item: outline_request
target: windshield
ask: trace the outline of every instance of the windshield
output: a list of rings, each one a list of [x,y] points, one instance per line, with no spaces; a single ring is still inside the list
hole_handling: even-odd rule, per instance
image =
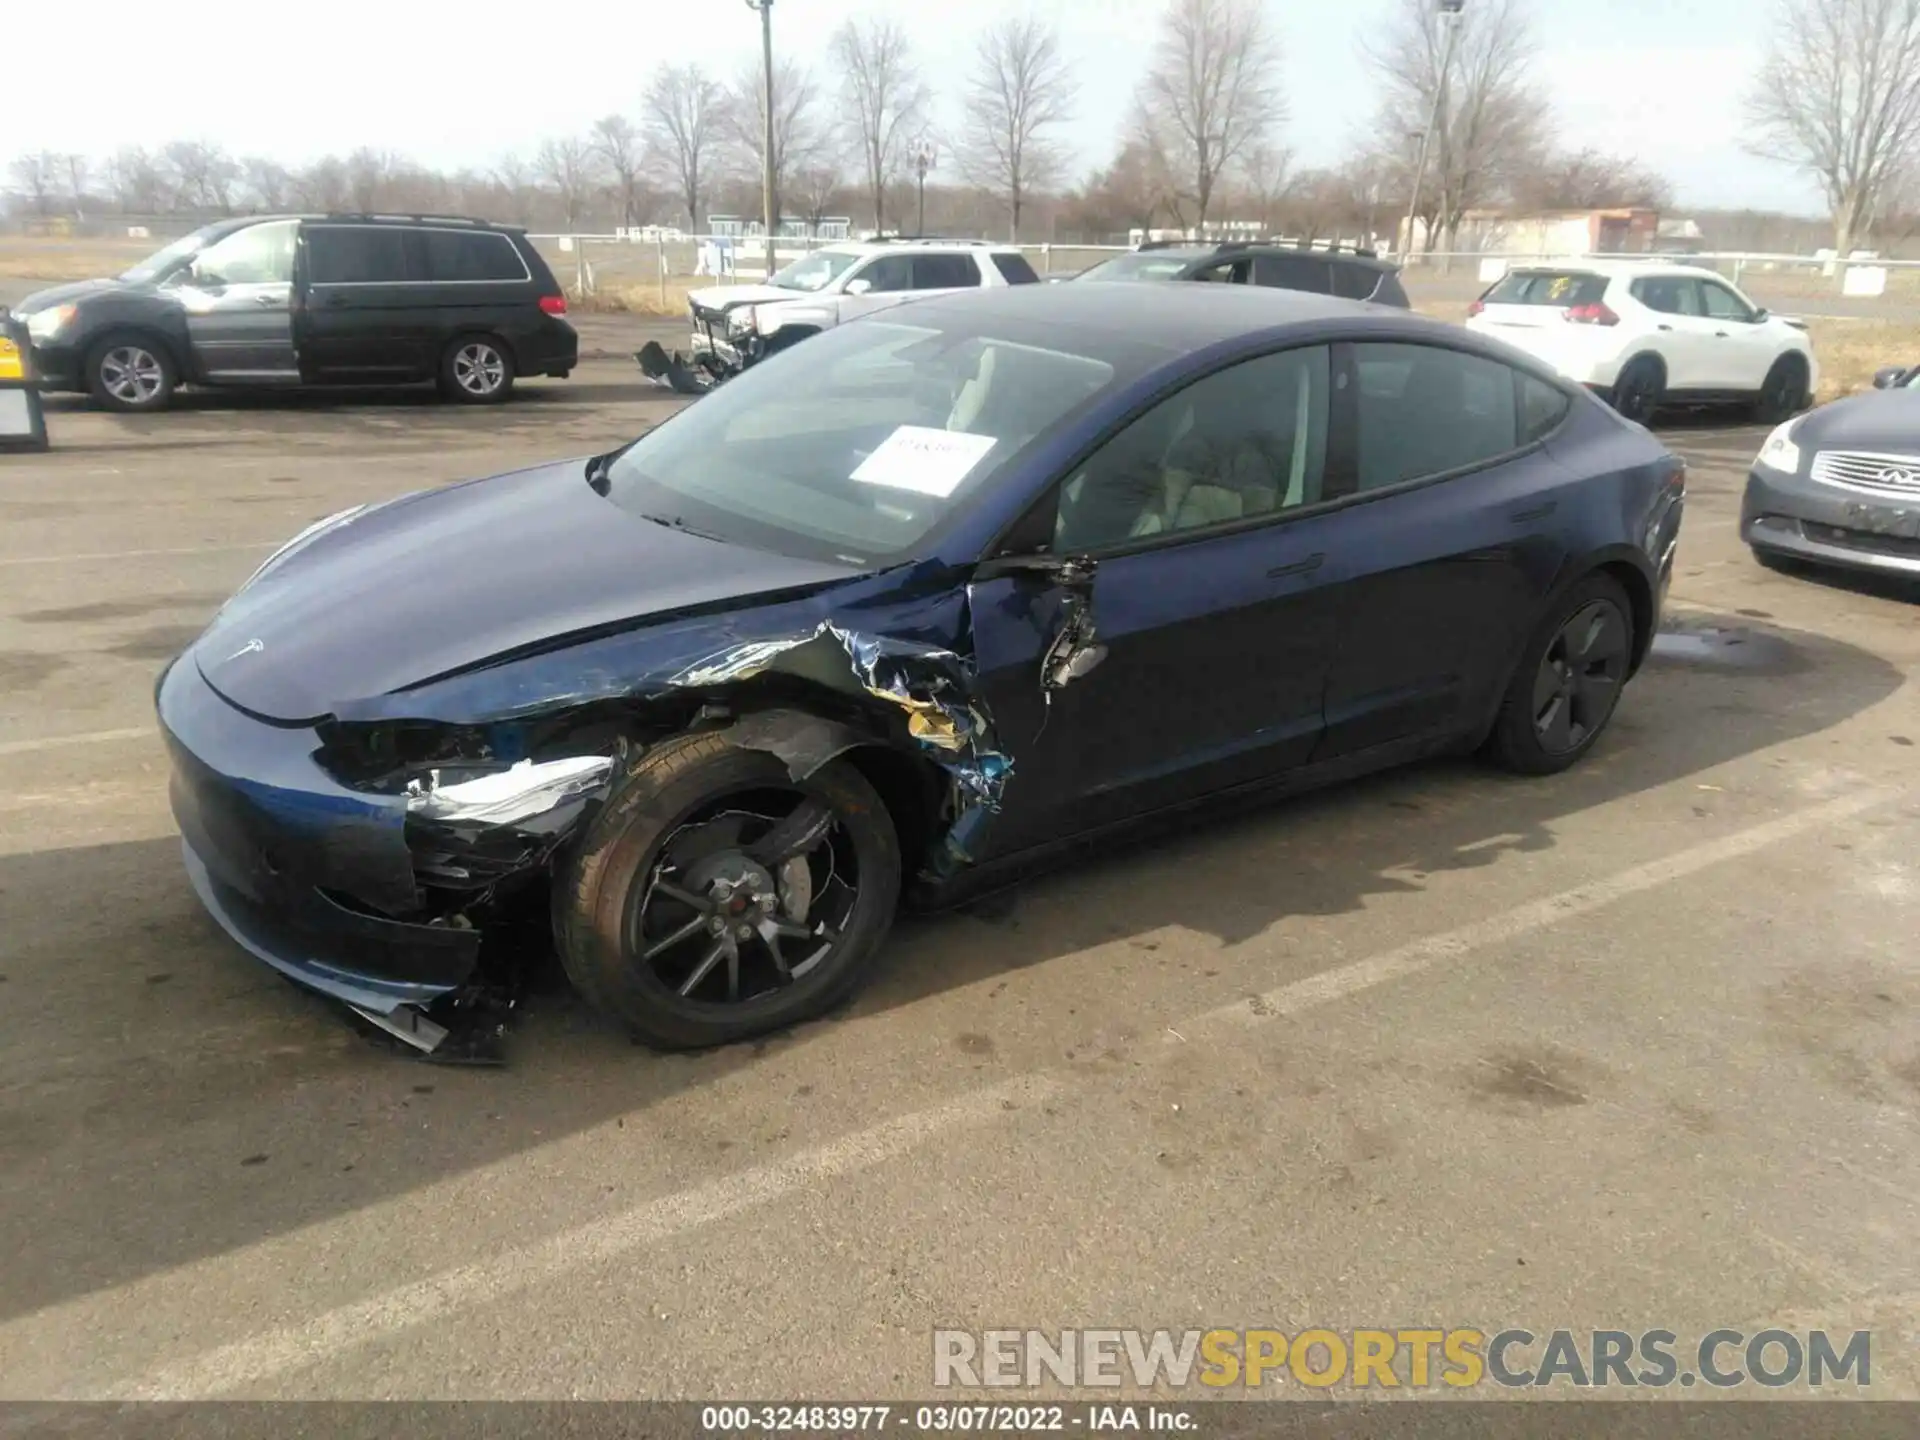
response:
[[[1176,277],[1190,265],[1193,260],[1200,257],[1199,252],[1156,251],[1134,253],[1120,256],[1097,265],[1081,273],[1076,279],[1083,281],[1119,281],[1162,280]]]
[[[139,264],[123,273],[119,278],[123,281],[138,284],[152,284],[162,279],[207,245],[213,237],[209,230],[199,230],[172,242],[160,249]]]
[[[769,283],[777,287],[807,292],[818,292],[843,273],[860,258],[856,253],[831,250],[822,250],[811,253],[774,273]]]
[[[1074,343],[1047,329],[989,322],[1008,333],[989,335],[916,317],[916,324],[864,319],[807,340],[803,350],[751,368],[636,441],[607,469],[606,492],[613,502],[645,518],[781,554],[865,567],[903,557],[943,520],[967,504],[1020,449],[1112,383],[1117,371],[1102,343],[1102,359],[1054,347]]]

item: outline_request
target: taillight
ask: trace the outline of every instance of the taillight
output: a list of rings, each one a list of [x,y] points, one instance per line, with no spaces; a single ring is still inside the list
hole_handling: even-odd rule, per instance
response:
[[[1483,301],[1476,300],[1469,305],[1467,312],[1467,318],[1471,319],[1478,316],[1483,313],[1486,307]]]
[[[1619,324],[1621,318],[1604,303],[1590,303],[1571,307],[1566,310],[1564,318],[1570,323],[1612,326]]]
[[[568,304],[564,295],[543,295],[539,300],[539,307],[545,314],[556,316],[562,316],[568,313]]]

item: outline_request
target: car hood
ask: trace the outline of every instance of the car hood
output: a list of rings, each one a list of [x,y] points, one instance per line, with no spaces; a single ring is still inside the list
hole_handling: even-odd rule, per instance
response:
[[[259,716],[287,723],[316,721],[342,704],[393,693],[509,654],[537,649],[574,637],[826,585],[858,573],[842,567],[788,558],[687,533],[625,511],[595,491],[584,479],[584,460],[571,460],[405,497],[365,512],[287,553],[230,601],[192,648],[192,657],[209,684],[232,703]]]
[[[689,301],[700,309],[717,313],[725,313],[745,305],[791,302],[821,297],[804,292],[763,284],[759,285],[724,285],[690,292]]]
[[[1841,449],[1904,454],[1920,454],[1920,390],[1875,391],[1845,398],[1809,412],[1795,428],[1795,443],[1817,449]]]
[[[59,285],[34,292],[12,307],[13,313],[23,317],[58,305],[78,302],[90,297],[110,292],[127,293],[152,293],[152,287],[136,286],[118,280],[94,279]]]

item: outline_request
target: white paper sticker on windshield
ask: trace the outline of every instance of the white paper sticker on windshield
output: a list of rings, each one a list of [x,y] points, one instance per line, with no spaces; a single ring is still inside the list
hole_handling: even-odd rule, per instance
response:
[[[941,498],[948,497],[996,444],[997,437],[914,426],[900,426],[872,452],[849,477],[855,481],[913,491]]]

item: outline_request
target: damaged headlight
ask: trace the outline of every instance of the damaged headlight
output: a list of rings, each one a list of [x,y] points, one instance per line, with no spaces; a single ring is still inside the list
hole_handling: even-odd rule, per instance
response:
[[[757,332],[757,309],[752,306],[746,306],[732,312],[728,317],[727,328],[731,336],[742,337],[749,336]]]
[[[489,825],[511,825],[542,815],[568,802],[593,795],[606,785],[615,762],[608,756],[580,756],[537,763],[529,759],[504,770],[442,784],[442,770],[434,769],[423,779],[410,780],[405,793],[408,812],[428,820]]]
[[[305,546],[324,535],[345,525],[369,509],[367,504],[353,506],[317,521],[302,530],[270,555],[234,593],[244,591],[274,566]]]

